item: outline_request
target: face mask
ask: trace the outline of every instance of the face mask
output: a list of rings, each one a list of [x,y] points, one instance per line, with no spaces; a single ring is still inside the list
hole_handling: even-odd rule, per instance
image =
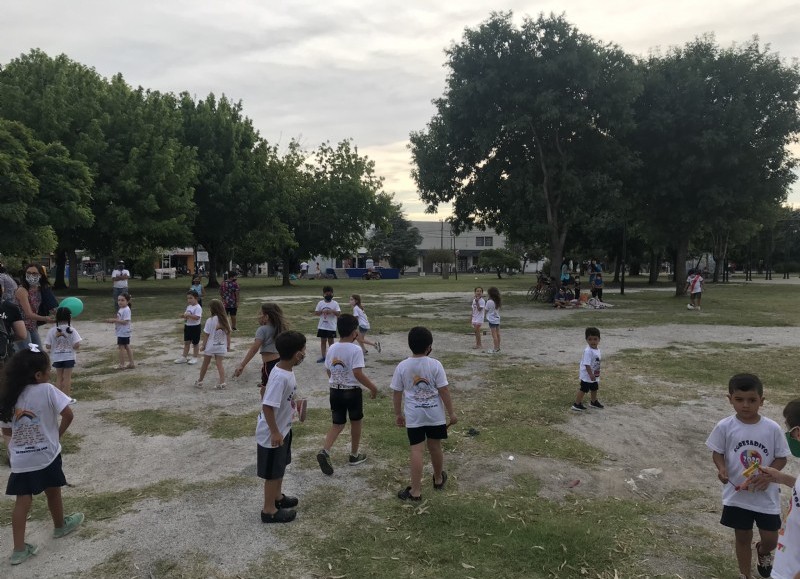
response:
[[[300,359],[296,361],[295,366],[297,366],[301,364],[305,359],[305,354],[304,354],[299,358]]]
[[[37,274],[26,274],[26,280],[29,285],[38,285],[41,278],[41,276]]]
[[[333,296],[324,296],[324,301],[329,302],[331,302],[333,298]]]

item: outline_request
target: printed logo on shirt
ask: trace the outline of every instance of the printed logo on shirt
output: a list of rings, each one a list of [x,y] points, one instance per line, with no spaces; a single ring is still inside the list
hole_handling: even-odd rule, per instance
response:
[[[418,408],[430,408],[438,405],[438,394],[435,387],[432,387],[426,378],[416,375],[415,375],[412,382],[414,387],[412,392],[414,400]]]
[[[756,463],[760,464],[764,464],[763,462],[762,455],[756,450],[752,449],[748,449],[741,453],[739,458],[742,465],[746,469]]]

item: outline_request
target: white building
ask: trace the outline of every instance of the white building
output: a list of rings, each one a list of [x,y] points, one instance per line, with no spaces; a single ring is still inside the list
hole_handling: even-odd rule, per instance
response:
[[[447,221],[440,220],[438,221],[411,221],[412,226],[418,229],[423,241],[418,247],[420,253],[417,266],[406,268],[406,272],[412,273],[423,271],[427,273],[433,273],[433,264],[424,262],[427,251],[434,249],[449,249],[458,255],[457,266],[458,271],[467,271],[477,264],[480,253],[485,249],[506,248],[506,236],[490,230],[484,231],[475,229],[455,235]]]

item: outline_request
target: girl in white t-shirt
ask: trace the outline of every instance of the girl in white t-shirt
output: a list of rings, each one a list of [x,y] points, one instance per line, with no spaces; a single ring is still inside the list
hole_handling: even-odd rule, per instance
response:
[[[76,361],[76,353],[80,346],[82,339],[76,329],[71,326],[71,311],[64,307],[59,307],[56,312],[56,326],[50,329],[45,338],[45,345],[50,354],[53,367],[56,368],[56,387],[69,397],[71,405],[77,402],[71,396],[71,377]]]
[[[196,388],[202,388],[204,378],[213,356],[219,375],[219,382],[215,389],[225,389],[226,385],[223,361],[225,355],[230,349],[230,343],[231,327],[221,300],[213,299],[210,306],[211,316],[207,321],[204,327],[202,341],[200,350],[203,351],[203,359],[198,380],[194,383]]]
[[[21,563],[37,553],[39,547],[25,542],[26,520],[31,507],[33,495],[45,493],[49,510],[55,523],[53,538],[60,538],[75,530],[84,519],[83,513],[74,513],[64,518],[61,487],[67,484],[62,468],[60,439],[73,420],[73,413],[69,405],[69,397],[48,382],[50,377],[50,358],[33,343],[14,355],[5,368],[5,378],[0,386],[0,427],[8,445],[11,470],[5,494],[17,496],[12,515],[12,525],[14,548],[10,561],[12,565]]]
[[[471,306],[471,323],[473,327],[476,342],[472,349],[481,349],[482,347],[481,340],[482,332],[481,328],[484,320],[485,312],[485,301],[483,298],[483,289],[480,287],[476,287],[474,291],[474,295]]]
[[[114,324],[119,356],[119,362],[118,369],[132,369],[135,367],[130,342],[132,332],[131,298],[127,292],[117,296],[118,310],[116,317],[107,319],[106,322]],[[128,363],[129,364],[125,365],[125,359],[127,355]]]
[[[365,345],[369,345],[374,347],[379,354],[382,350],[380,341],[371,341],[365,338],[370,328],[370,324],[361,302],[361,296],[358,294],[352,294],[349,301],[350,304],[353,309],[353,315],[358,319],[359,333],[357,337],[358,344],[360,345],[364,354],[368,353]]]
[[[496,287],[490,287],[487,292],[489,297],[485,307],[486,315],[486,320],[489,325],[493,342],[493,349],[486,352],[493,354],[500,353],[500,319],[501,297],[499,291]]]

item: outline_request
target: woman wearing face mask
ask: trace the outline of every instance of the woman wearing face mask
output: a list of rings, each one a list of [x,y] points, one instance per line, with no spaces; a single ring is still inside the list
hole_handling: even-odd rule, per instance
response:
[[[55,300],[50,289],[49,281],[41,265],[35,264],[30,264],[26,267],[22,282],[15,293],[16,300],[22,311],[24,324],[28,332],[28,342],[41,346],[41,339],[37,330],[38,325],[55,321],[53,315],[43,315],[39,313],[44,298],[45,304]]]

